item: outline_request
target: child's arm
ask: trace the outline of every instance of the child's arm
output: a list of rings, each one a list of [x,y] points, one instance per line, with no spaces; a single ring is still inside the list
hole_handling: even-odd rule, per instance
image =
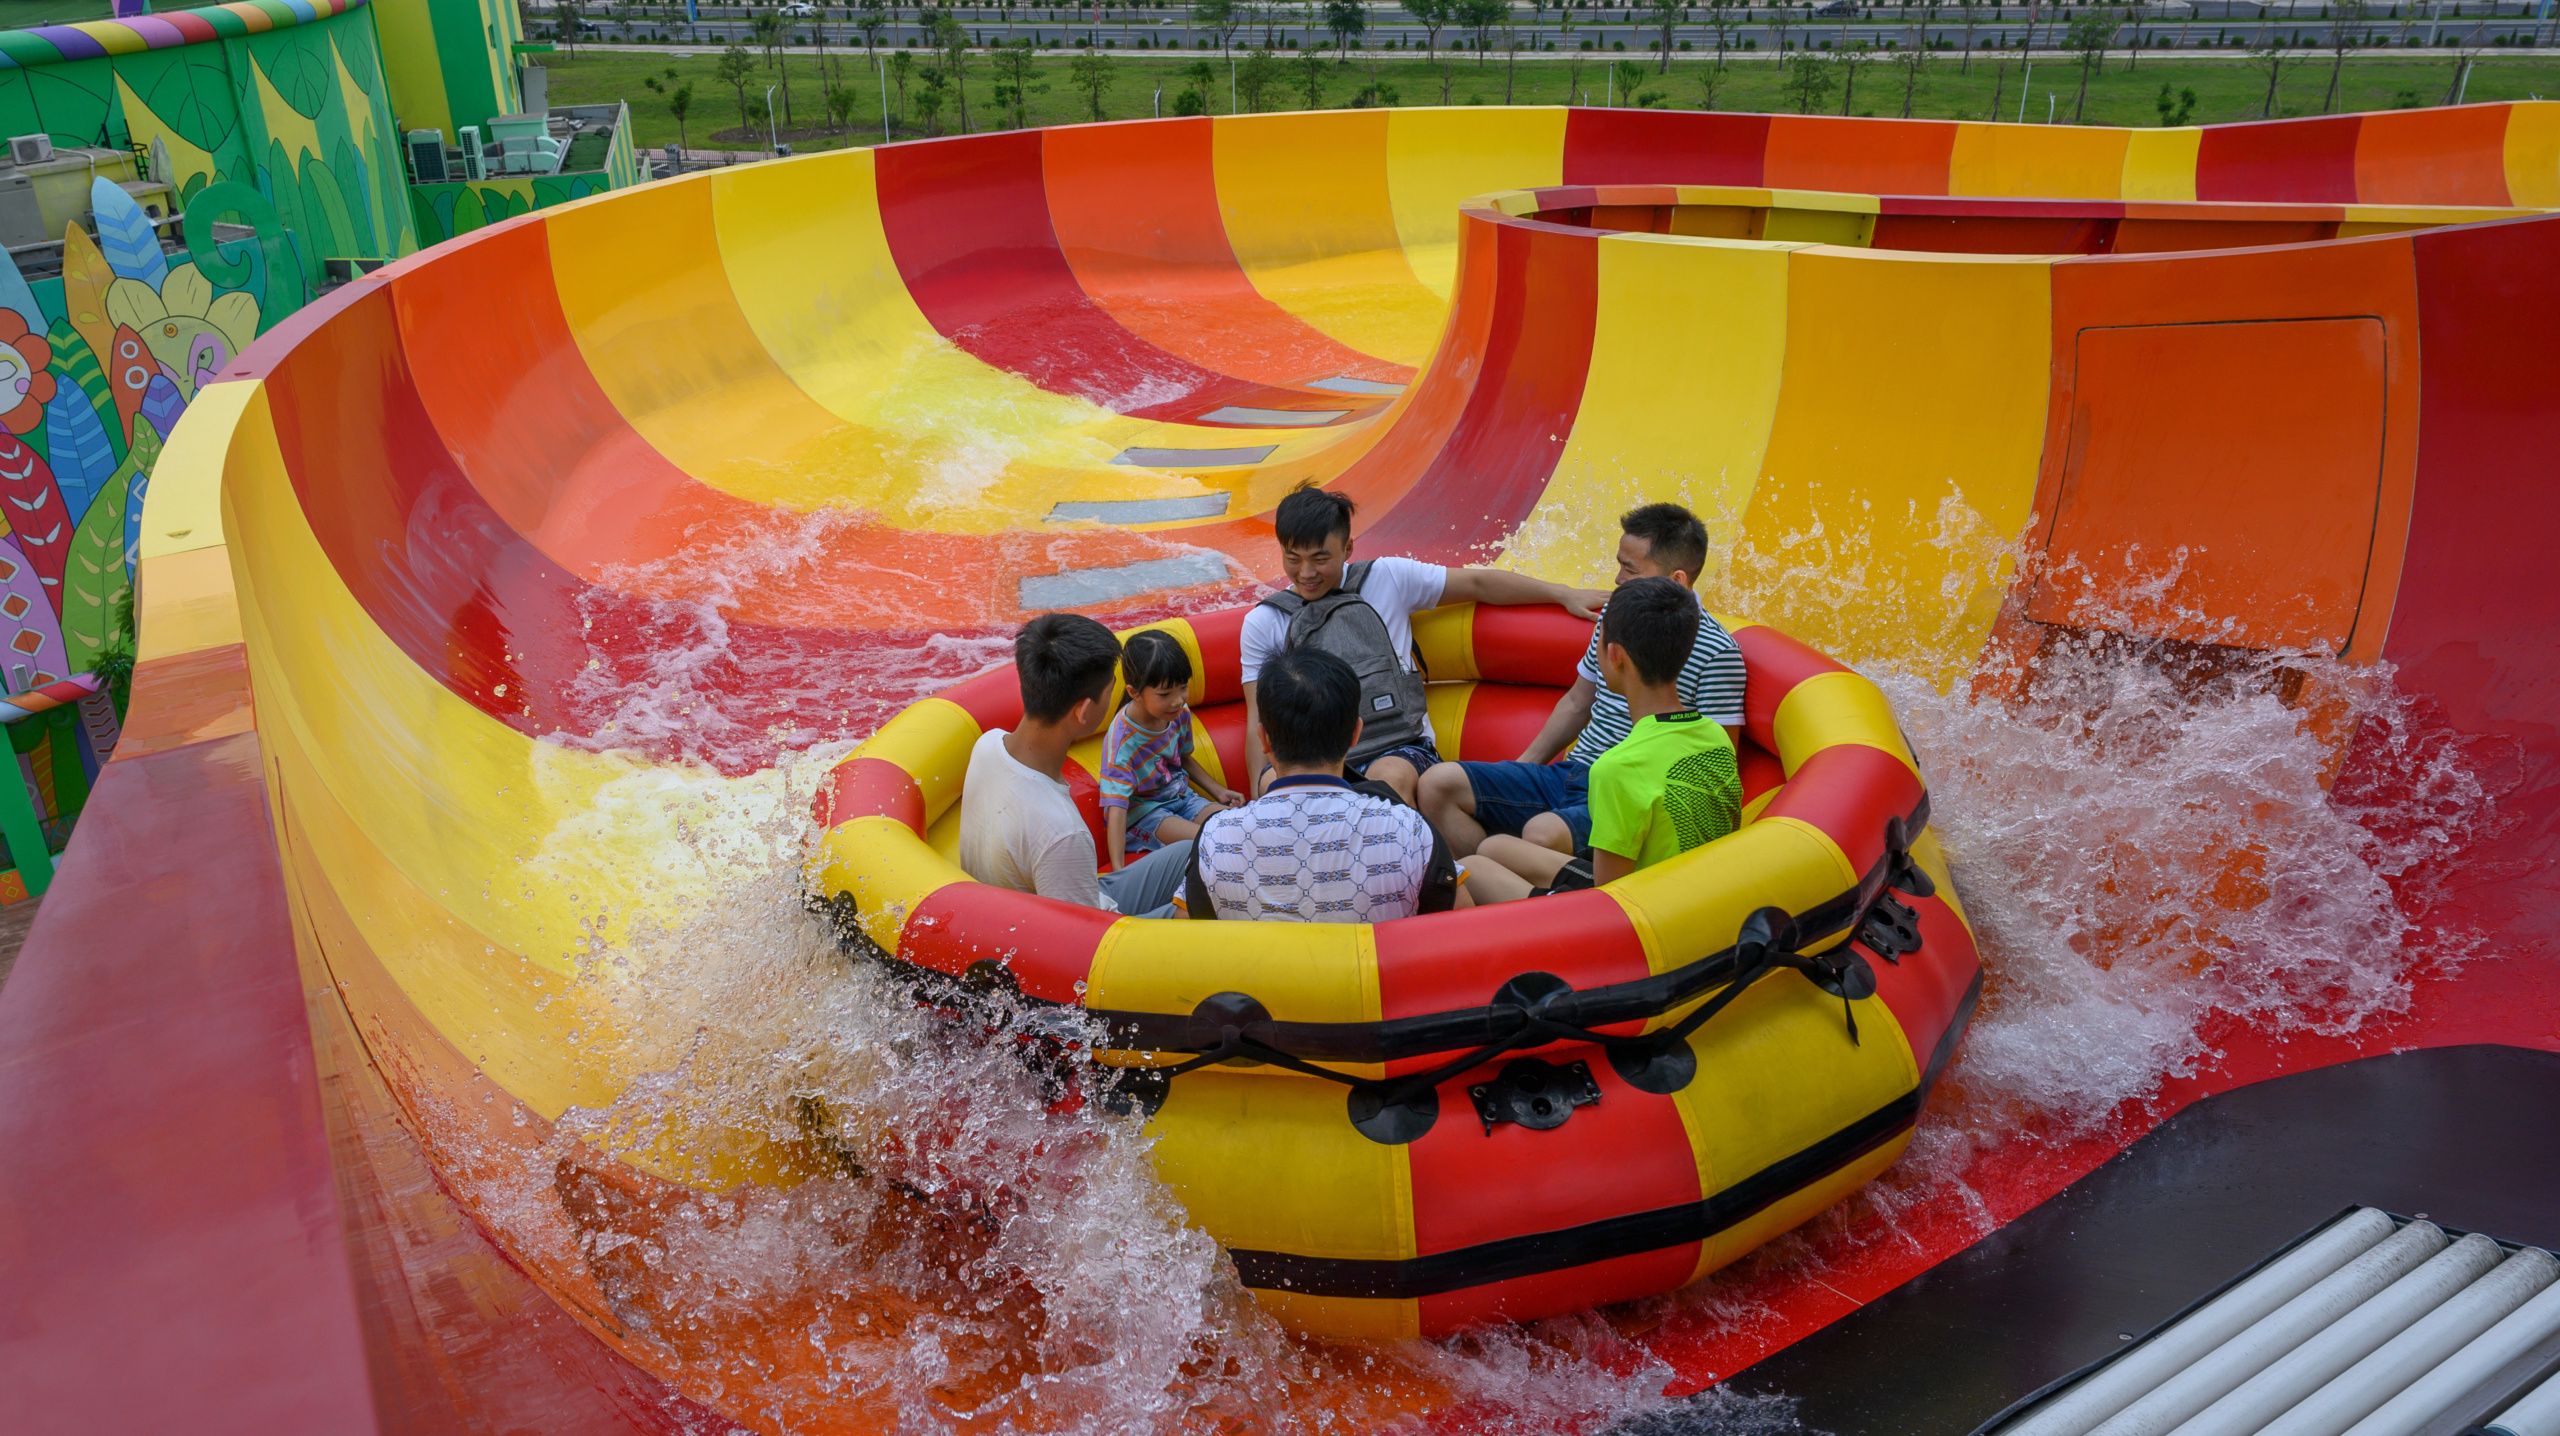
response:
[[[1115,805],[1106,808],[1107,837],[1111,870],[1117,873],[1126,867],[1126,830],[1129,813],[1129,808]]]
[[[1225,786],[1214,778],[1195,753],[1186,757],[1184,766],[1188,775],[1204,794],[1223,805],[1231,807],[1241,804],[1244,800],[1243,795]]]
[[[1639,869],[1635,859],[1622,856],[1608,849],[1595,847],[1593,851],[1593,878],[1595,886],[1602,886],[1630,875]]]

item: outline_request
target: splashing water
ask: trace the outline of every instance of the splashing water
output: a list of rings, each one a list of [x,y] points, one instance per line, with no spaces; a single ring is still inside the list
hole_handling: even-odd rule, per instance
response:
[[[2350,1032],[2406,1009],[2414,964],[2461,954],[2412,944],[2423,879],[2490,832],[2491,806],[2451,745],[2430,742],[2381,672],[2298,655],[2252,655],[2084,634],[2047,645],[2001,683],[1959,683],[2019,556],[1953,500],[1899,539],[1952,553],[1944,584],[1909,595],[1869,529],[1756,539],[1735,552],[1713,600],[1828,645],[1886,689],[1932,784],[1934,820],[1989,970],[1981,1011],[1904,1163],[1857,1197],[1718,1278],[1669,1299],[1439,1342],[1348,1348],[1290,1337],[1263,1313],[1153,1175],[1143,1130],[1086,1102],[1043,1056],[1061,1036],[1055,1013],[937,1014],[841,955],[798,897],[806,794],[846,744],[913,699],[1004,656],[1009,635],[872,635],[813,671],[806,652],[742,647],[728,621],[745,587],[785,583],[853,519],[812,517],[757,548],[618,579],[657,597],[592,616],[591,627],[619,627],[580,682],[590,746],[646,751],[722,826],[722,859],[680,923],[588,952],[581,973],[598,1060],[633,1077],[611,1105],[563,1114],[537,1163],[460,1160],[458,1182],[529,1263],[569,1283],[687,1393],[763,1430],[1364,1432],[1377,1430],[1758,1432],[1794,1429],[1786,1405],[1719,1394],[1674,1408],[1660,1396],[1673,1374],[1633,1336],[1670,1314],[1743,1327],[1770,1316],[1745,1293],[1771,1278],[1815,1280],[1843,1253],[1899,1239],[1922,1213],[1992,1222],[1965,1174],[2002,1146],[2094,1132],[2211,1060],[2214,1024],[2241,1020],[2274,1032]],[[2399,770],[2396,788],[2331,786],[2349,746]],[[778,696],[762,708],[737,701],[742,682]]]

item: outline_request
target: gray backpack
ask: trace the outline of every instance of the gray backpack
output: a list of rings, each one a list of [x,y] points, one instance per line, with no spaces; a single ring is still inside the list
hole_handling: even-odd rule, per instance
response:
[[[1346,766],[1356,771],[1375,758],[1401,746],[1422,745],[1427,712],[1424,676],[1405,668],[1379,612],[1358,596],[1372,564],[1363,560],[1347,566],[1341,587],[1311,604],[1289,588],[1260,600],[1290,617],[1284,649],[1310,645],[1345,661],[1360,679],[1363,730]]]

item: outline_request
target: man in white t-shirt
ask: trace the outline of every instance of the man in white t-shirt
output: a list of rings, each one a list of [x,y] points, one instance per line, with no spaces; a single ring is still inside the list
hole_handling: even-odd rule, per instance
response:
[[[1413,658],[1412,614],[1448,603],[1471,601],[1501,605],[1556,603],[1579,618],[1594,619],[1605,592],[1580,590],[1500,570],[1442,567],[1396,556],[1351,563],[1353,500],[1309,483],[1289,493],[1272,516],[1289,587],[1265,599],[1246,618],[1240,636],[1240,671],[1247,708],[1246,753],[1258,766],[1263,749],[1257,684],[1262,667],[1282,651],[1309,644],[1343,659],[1359,680],[1364,735],[1347,759],[1347,775],[1384,782],[1411,803],[1421,774],[1440,761],[1423,699],[1422,677]],[[1257,793],[1269,780],[1264,769],[1253,784]]]
[[[1062,776],[1069,749],[1100,726],[1120,655],[1120,641],[1097,621],[1077,615],[1045,614],[1028,623],[1016,639],[1016,661],[1025,715],[1014,730],[990,729],[974,745],[964,781],[958,848],[959,864],[974,880],[1075,904],[1142,917],[1179,917],[1174,901],[1187,871],[1192,843],[1186,839],[1169,845],[1117,872],[1099,876],[1095,842]]]
[[[1196,920],[1376,923],[1465,905],[1453,858],[1418,811],[1347,783],[1342,764],[1361,731],[1359,680],[1347,663],[1322,649],[1304,646],[1277,655],[1265,666],[1263,752],[1275,774],[1265,793],[1243,806],[1208,815],[1193,850],[1188,880],[1188,914]]]

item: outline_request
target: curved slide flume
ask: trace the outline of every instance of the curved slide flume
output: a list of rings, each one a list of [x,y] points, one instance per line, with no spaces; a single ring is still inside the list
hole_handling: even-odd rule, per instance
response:
[[[932,636],[982,640],[1040,609],[1223,608],[1272,568],[1268,508],[1308,478],[1357,495],[1365,547],[1591,579],[1626,505],[1677,497],[1710,516],[1733,583],[1772,583],[1813,533],[1861,571],[1788,625],[1809,644],[1958,681],[2090,632],[2225,651],[2303,650],[2380,664],[2499,768],[2514,852],[2547,868],[2560,804],[2547,699],[2560,512],[2543,483],[2560,441],[2551,341],[2560,321],[2560,103],[2154,131],[1625,111],[1395,110],[1147,122],[951,139],[724,170],[520,217],[384,269],[283,322],[201,396],[155,480],[141,555],[146,709],[158,680],[241,645],[296,937],[447,1187],[570,1314],[626,1360],[740,1422],[859,1427],[880,1408],[829,1409],[799,1333],[712,1322],[677,1333],[633,1310],[592,1224],[662,1219],[673,1193],[787,1186],[813,1171],[805,1144],[748,1131],[608,1155],[553,1129],[565,1114],[611,1110],[648,1071],[649,1024],[580,964],[700,908],[718,882],[672,858],[678,822],[781,788],[784,751],[863,735],[877,718],[845,686],[915,684]],[[2493,943],[2543,944],[2560,907],[2544,877],[2482,875],[2447,899]],[[1826,1319],[1821,1297],[1741,1335],[1675,1321],[1653,1345],[1695,1384]],[[1825,1278],[1871,1294],[1962,1244],[1949,1229]],[[2547,987],[2527,983],[2513,1020],[2466,1017],[2498,1040],[2552,1046]],[[682,712],[634,724],[624,687],[665,678],[684,673]],[[1948,540],[1948,513],[2016,550],[1986,583],[1980,552]]]

